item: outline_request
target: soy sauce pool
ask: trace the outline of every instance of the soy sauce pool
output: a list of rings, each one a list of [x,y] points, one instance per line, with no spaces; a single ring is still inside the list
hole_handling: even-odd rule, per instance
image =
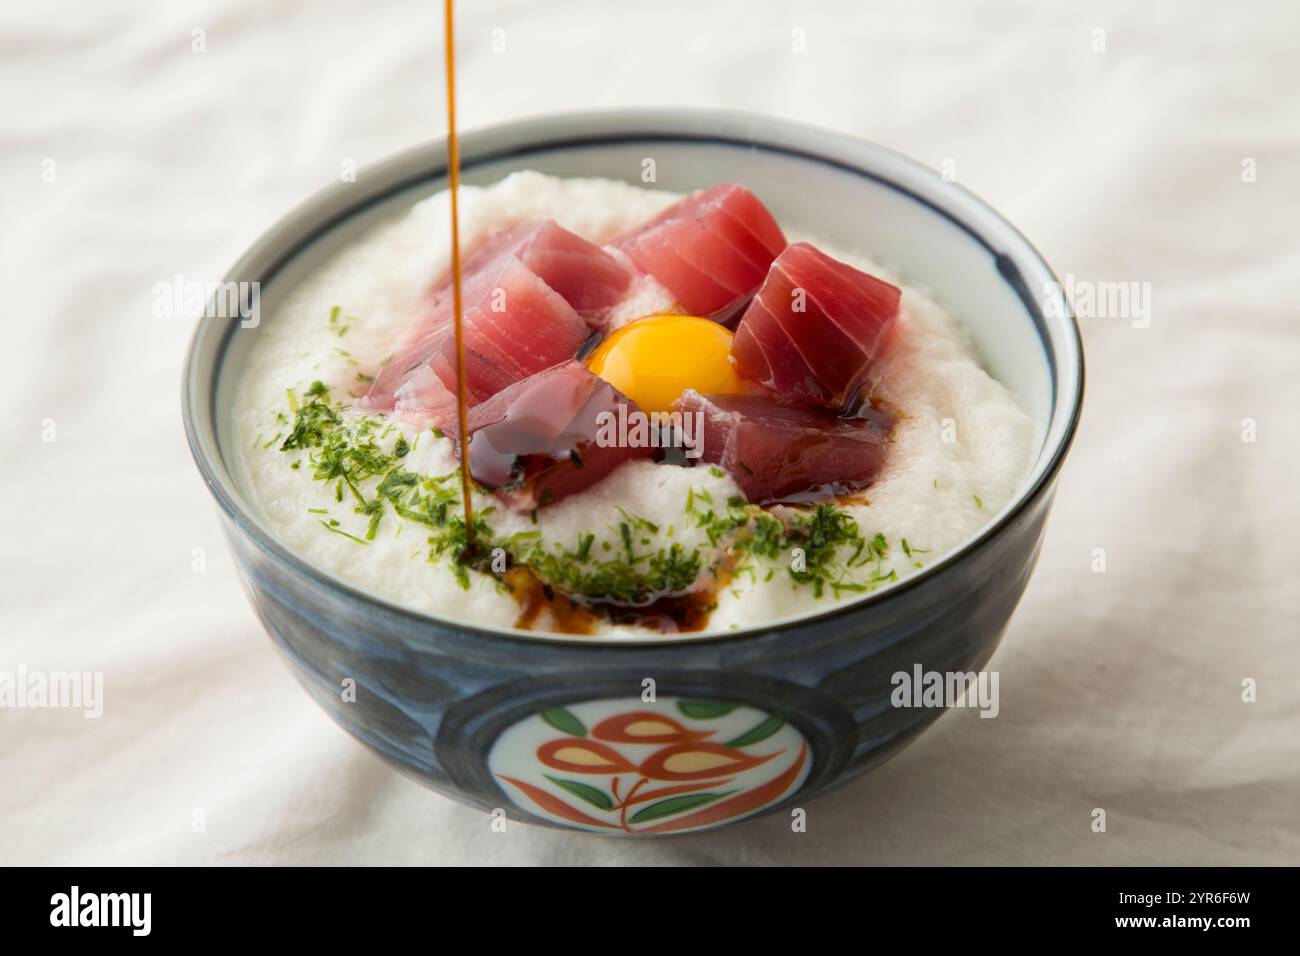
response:
[[[711,584],[703,589],[677,594],[661,594],[641,604],[625,604],[612,601],[574,597],[558,590],[538,576],[529,567],[520,565],[499,576],[519,604],[519,615],[514,626],[523,630],[544,630],[573,635],[591,635],[597,632],[600,624],[634,625],[659,633],[685,633],[702,631],[707,625],[712,611],[716,608],[717,578],[710,574]]]

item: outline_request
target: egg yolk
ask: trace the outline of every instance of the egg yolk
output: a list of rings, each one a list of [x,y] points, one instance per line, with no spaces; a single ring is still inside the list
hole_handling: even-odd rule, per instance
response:
[[[681,315],[655,315],[634,321],[612,333],[588,357],[587,366],[596,375],[620,391],[646,412],[667,412],[685,389],[693,389],[702,394],[741,394],[745,389],[729,359],[733,334],[716,322],[700,317]]]

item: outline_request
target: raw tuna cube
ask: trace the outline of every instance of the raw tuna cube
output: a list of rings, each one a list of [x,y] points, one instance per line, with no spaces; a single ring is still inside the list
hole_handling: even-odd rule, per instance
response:
[[[438,426],[456,417],[456,396],[428,366],[418,366],[395,391],[393,409],[394,413],[422,428]]]
[[[599,328],[632,284],[632,273],[614,256],[552,222],[517,224],[490,236],[462,263],[462,295],[465,319],[467,392],[473,404],[524,378],[574,356],[593,328]],[[453,398],[456,391],[452,282],[448,275],[432,290],[429,308],[408,330],[402,344],[374,382],[362,407],[401,413],[407,418],[446,423],[446,402],[425,373],[431,372]]]
[[[469,415],[469,458],[471,475],[480,483],[494,489],[509,507],[523,512],[544,506],[596,483],[625,461],[653,455],[652,447],[603,446],[596,443],[602,411],[617,415],[621,404],[631,413],[636,405],[577,361],[569,361],[520,381],[476,406]]]
[[[590,332],[585,324],[554,289],[520,260],[510,260],[499,275],[494,291],[465,311],[464,328],[467,391],[471,404],[477,404],[537,372],[574,357]],[[455,334],[446,334],[439,349],[439,361],[433,362],[434,371],[442,371],[449,388],[455,392]]]
[[[633,279],[633,273],[613,255],[551,221],[542,224],[518,252],[518,258],[566,300],[593,329],[602,329],[609,311],[627,295]]]
[[[701,459],[727,470],[751,503],[807,500],[864,487],[872,481],[882,466],[891,417],[875,412],[869,417],[843,418],[826,409],[813,406],[795,406],[767,396],[702,395],[690,389],[677,402],[676,408],[684,413],[703,412],[703,443]]]
[[[805,242],[789,245],[775,260],[765,282],[739,321],[731,351],[739,375],[789,399],[843,408],[855,400],[873,366],[889,348],[898,314],[901,291],[896,287],[833,259]]]
[[[773,260],[787,244],[783,234],[770,213],[754,195],[737,184],[726,184],[693,194],[672,205],[620,241],[620,248],[640,270],[648,273],[669,289],[687,313],[726,321],[733,317],[761,284]]]

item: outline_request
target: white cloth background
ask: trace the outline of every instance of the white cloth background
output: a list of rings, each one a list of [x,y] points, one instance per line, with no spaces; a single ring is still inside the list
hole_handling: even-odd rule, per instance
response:
[[[876,139],[937,167],[952,159],[958,179],[1016,221],[1059,271],[1087,281],[1149,281],[1154,309],[1149,329],[1116,317],[1085,320],[1089,387],[1081,431],[1061,483],[1040,567],[992,665],[1001,672],[1001,717],[954,712],[888,765],[810,805],[806,834],[775,816],[722,832],[661,842],[623,843],[517,825],[495,834],[484,817],[393,773],[320,713],[278,659],[247,605],[180,428],[177,396],[190,322],[153,318],[151,287],[176,275],[214,280],[263,229],[352,160],[364,163],[443,132],[439,3],[156,0],[152,3],[6,0],[0,11],[0,320],[6,337],[0,469],[0,669],[104,671],[105,713],[97,721],[63,710],[0,710],[0,863],[1300,863],[1300,530],[1298,430],[1300,199],[1300,7],[1293,3],[787,2],[470,1],[461,3],[462,124],[467,128],[548,111],[637,104],[718,106],[774,113]],[[1108,811],[1107,833],[1090,831],[1094,807]],[[1258,702],[1241,702],[1243,679],[1258,681]],[[1091,572],[1095,548],[1105,548],[1107,572]],[[206,53],[191,52],[193,29],[205,30]],[[1242,442],[1243,418],[1256,421],[1257,441]],[[1244,159],[1255,160],[1258,181],[1242,182]]]

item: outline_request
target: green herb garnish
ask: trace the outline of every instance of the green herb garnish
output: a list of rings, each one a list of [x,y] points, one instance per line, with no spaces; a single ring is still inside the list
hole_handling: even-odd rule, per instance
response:
[[[398,534],[408,521],[424,528],[428,560],[447,563],[463,588],[471,585],[470,570],[496,579],[499,587],[508,584],[483,558],[495,548],[505,549],[511,564],[527,566],[551,589],[579,599],[637,606],[667,594],[680,594],[700,586],[701,575],[710,574],[720,582],[744,573],[754,581],[769,580],[784,567],[794,587],[809,587],[816,596],[870,591],[897,578],[883,567],[892,547],[883,534],[865,535],[851,512],[827,502],[806,510],[764,509],[736,494],[719,501],[704,487],[691,487],[686,499],[684,528],[700,532],[698,547],[678,539],[676,523],[663,531],[658,524],[620,508],[606,535],[582,531],[571,548],[547,542],[536,529],[501,538],[491,526],[492,507],[474,514],[476,553],[469,556],[456,472],[435,476],[421,475],[403,464],[413,449],[394,424],[381,418],[341,414],[346,405],[330,401],[330,389],[317,380],[301,395],[287,389],[290,416],[278,416],[285,436],[279,449],[299,453],[291,468],[305,463],[313,479],[333,486],[336,502],[352,501],[352,512],[364,520],[363,530],[352,534],[332,518],[320,522],[325,529],[362,545],[375,540],[387,521],[398,520]],[[909,559],[920,552],[903,539],[901,551]]]
[[[354,317],[349,316],[345,317],[342,315],[340,306],[336,305],[331,308],[328,321],[330,330],[341,338],[351,328],[351,324],[356,321]]]

